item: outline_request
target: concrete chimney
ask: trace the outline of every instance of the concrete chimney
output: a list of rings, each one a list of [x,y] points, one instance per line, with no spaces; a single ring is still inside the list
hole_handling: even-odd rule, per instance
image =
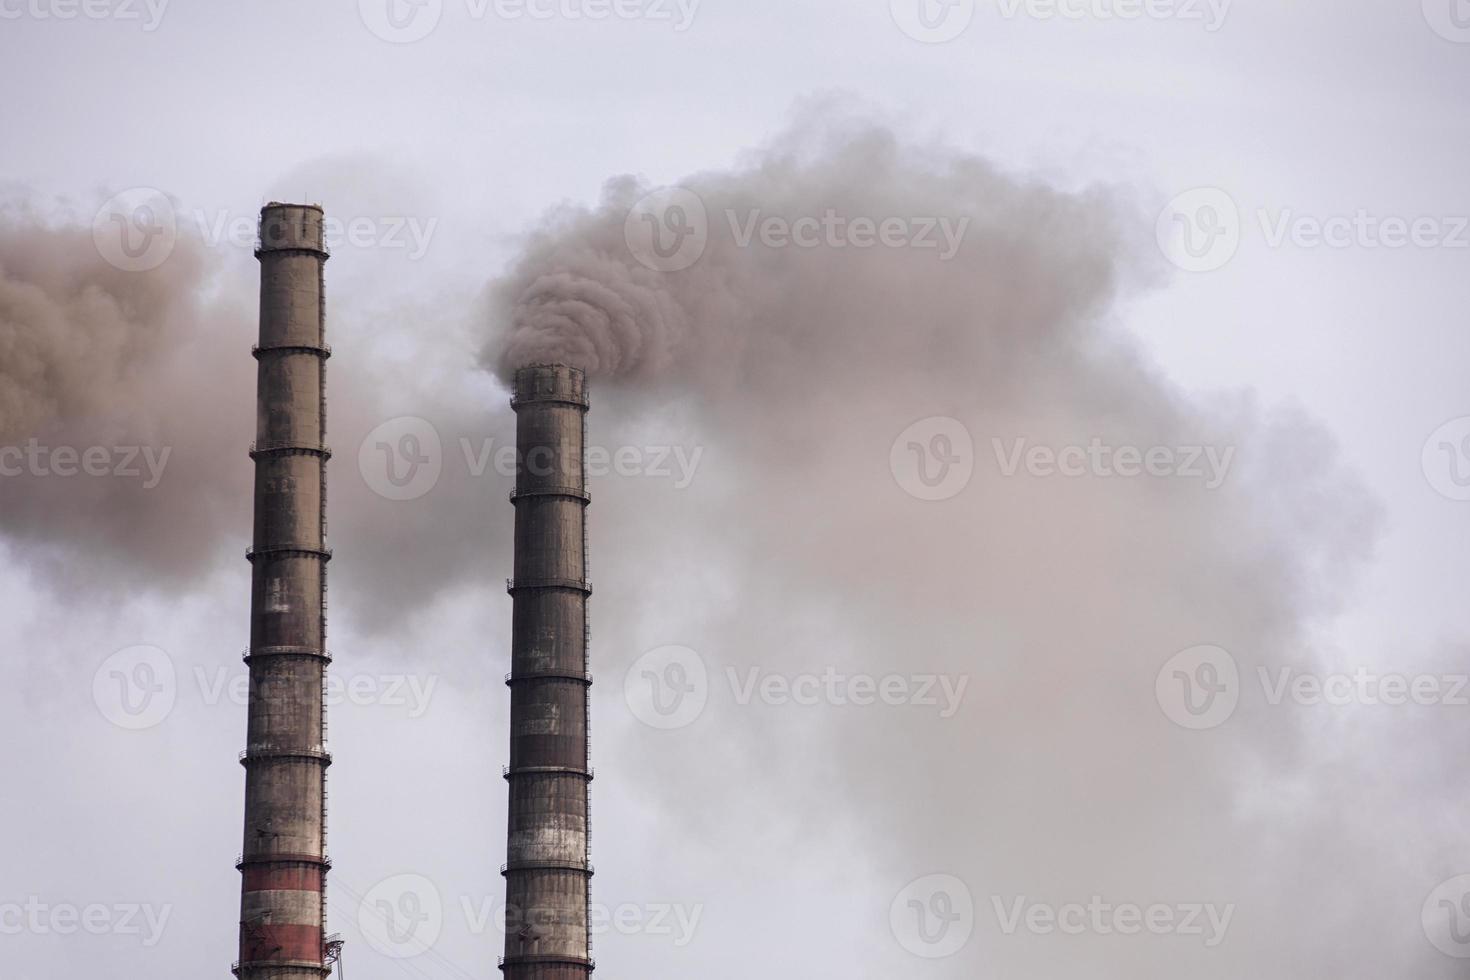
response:
[[[247,747],[240,757],[246,773],[244,836],[239,868],[242,878],[238,960],[233,972],[242,980],[321,980],[328,972],[323,941],[327,861],[325,840],[326,770],[331,760],[325,749],[326,603],[326,447],[324,301],[323,211],[318,206],[271,203],[262,209],[256,254],[261,266],[259,344],[252,350],[258,362],[257,436],[249,454],[255,463],[253,546],[247,555],[252,567],[251,643],[245,655],[249,670]]]
[[[590,677],[588,659],[586,524],[587,494],[583,455],[588,402],[583,371],[563,365],[534,365],[517,370],[511,404],[517,415],[517,481],[511,497],[515,510],[514,578],[507,584],[513,599],[511,671],[507,678],[511,694],[510,764],[504,773],[509,785],[508,860],[502,871],[506,881],[506,943],[501,965],[506,980],[586,980],[593,968],[588,921],[588,899],[592,867],[589,861],[589,727]]]

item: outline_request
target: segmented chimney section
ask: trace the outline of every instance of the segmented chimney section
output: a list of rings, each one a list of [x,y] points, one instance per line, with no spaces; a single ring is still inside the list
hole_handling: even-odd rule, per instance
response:
[[[589,696],[586,534],[586,490],[583,453],[588,402],[583,371],[563,365],[535,365],[517,370],[511,404],[517,415],[518,478],[511,498],[515,507],[514,577],[508,584],[513,601],[510,764],[504,772],[509,784],[508,861],[502,870],[506,880],[506,944],[501,966],[506,980],[586,980],[593,968],[588,925],[589,861]]]
[[[246,774],[239,955],[234,971],[241,980],[319,980],[328,973],[323,948],[327,860],[325,846],[326,773],[324,683],[329,656],[326,651],[326,461],[325,365],[323,272],[326,259],[322,210],[317,206],[271,203],[262,209],[256,254],[261,266],[259,345],[253,351],[258,363],[257,436],[249,454],[255,463],[252,593],[247,747],[241,758]]]

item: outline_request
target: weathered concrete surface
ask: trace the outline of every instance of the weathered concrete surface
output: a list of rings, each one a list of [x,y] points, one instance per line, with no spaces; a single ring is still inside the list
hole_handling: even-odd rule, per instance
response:
[[[242,760],[246,775],[238,976],[245,980],[320,980],[326,973],[323,958],[326,871],[325,814],[324,676],[327,667],[325,605],[327,551],[325,541],[326,449],[324,305],[322,211],[316,206],[271,204],[262,209],[258,249],[261,276],[256,443],[251,452],[255,467],[251,637],[247,659],[250,677],[247,746]]]
[[[506,980],[584,980],[592,970],[588,925],[589,858],[588,789],[589,784],[587,619],[586,514],[587,499],[583,458],[587,400],[583,372],[561,365],[524,367],[516,373],[512,403],[517,413],[518,472],[515,494],[515,542],[513,602],[508,841],[506,876],[507,932],[503,969]]]

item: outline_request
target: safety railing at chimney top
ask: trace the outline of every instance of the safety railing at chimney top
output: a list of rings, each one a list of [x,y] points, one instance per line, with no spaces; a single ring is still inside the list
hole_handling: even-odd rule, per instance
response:
[[[595,778],[595,771],[589,767],[583,770],[567,767],[524,767],[514,770],[508,765],[502,765],[502,778],[508,778],[514,771],[522,773],[528,772],[546,775],[580,775],[590,779]]]
[[[297,244],[289,244],[284,241],[274,243],[268,251],[284,251],[297,250],[319,252],[329,257],[332,255],[331,250],[324,237],[319,245],[314,245],[305,243]],[[254,240],[254,251],[258,254],[263,251],[267,251],[264,245],[263,237],[258,233]]]

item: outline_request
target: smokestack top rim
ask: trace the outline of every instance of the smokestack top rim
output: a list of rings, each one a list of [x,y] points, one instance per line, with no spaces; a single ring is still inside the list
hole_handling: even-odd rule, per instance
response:
[[[526,363],[518,366],[514,369],[517,375],[527,371],[551,369],[563,369],[577,376],[585,376],[585,369],[578,367],[567,362],[557,361],[539,361]]]
[[[324,259],[331,256],[326,243],[324,212],[320,205],[272,203],[262,207],[258,219],[255,252],[257,259],[268,253],[312,253]]]
[[[528,403],[567,403],[577,405],[585,410],[589,403],[585,370],[568,364],[557,362],[525,364],[516,368],[510,385],[512,409]]]
[[[277,201],[272,201],[262,205],[261,210],[262,214],[268,210],[281,209],[302,209],[313,210],[319,213],[324,213],[324,209],[322,205],[313,203],[297,203]]]

